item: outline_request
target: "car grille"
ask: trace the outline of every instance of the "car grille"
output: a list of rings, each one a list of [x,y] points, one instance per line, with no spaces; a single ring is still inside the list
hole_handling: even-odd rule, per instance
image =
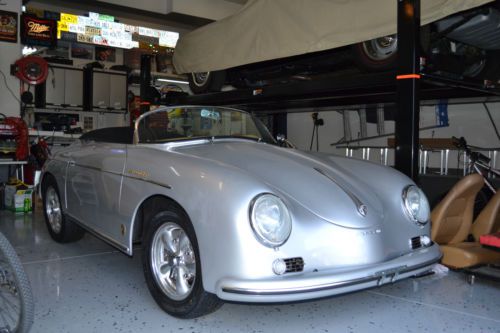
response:
[[[410,246],[412,250],[417,249],[421,247],[422,247],[421,241],[421,237],[419,236],[418,236],[410,239]]]
[[[292,258],[284,259],[284,260],[286,264],[286,269],[285,273],[299,272],[303,271],[304,266],[304,262],[302,258],[300,257],[295,257],[297,258]]]

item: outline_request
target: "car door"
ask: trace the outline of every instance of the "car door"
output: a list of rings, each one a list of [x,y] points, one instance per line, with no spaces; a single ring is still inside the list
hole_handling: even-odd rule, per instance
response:
[[[123,218],[119,215],[120,192],[126,155],[126,145],[114,143],[83,142],[69,156],[68,174],[66,187],[67,203],[67,213],[88,228],[96,232],[114,243],[121,243]]]

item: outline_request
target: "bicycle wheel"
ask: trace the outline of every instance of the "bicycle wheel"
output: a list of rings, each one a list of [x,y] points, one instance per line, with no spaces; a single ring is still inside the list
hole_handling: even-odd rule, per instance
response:
[[[34,302],[29,281],[21,263],[14,249],[4,235],[0,233],[0,333],[7,333],[13,332],[20,333],[28,332],[33,322],[34,312]]]

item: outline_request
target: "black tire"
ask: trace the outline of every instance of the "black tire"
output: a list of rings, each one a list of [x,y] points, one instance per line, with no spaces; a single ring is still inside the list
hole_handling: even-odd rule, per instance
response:
[[[489,51],[485,51],[484,59],[478,63],[468,66],[463,74],[464,76],[480,80],[490,80],[496,83],[500,78],[500,64],[499,60],[500,56],[500,51],[496,50]]]
[[[45,220],[49,233],[54,240],[60,243],[74,242],[82,238],[84,234],[84,230],[80,226],[66,218],[63,211],[58,188],[57,183],[54,177],[48,174],[44,179],[42,185],[43,209]]]
[[[174,317],[187,319],[199,317],[217,310],[223,303],[216,295],[206,292],[203,287],[201,266],[197,239],[192,225],[185,213],[174,204],[170,204],[153,216],[150,221],[146,221],[143,242],[142,262],[146,281],[150,292],[157,303],[163,310]],[[173,238],[174,244],[183,244],[183,247],[179,246],[177,251],[178,255],[165,247],[169,241],[164,238]],[[183,272],[183,278],[188,290],[178,292],[178,283],[179,272]],[[157,253],[161,253],[163,263],[159,266]],[[166,269],[169,273],[162,277],[158,275]]]
[[[34,318],[34,303],[30,283],[22,265],[14,249],[4,235],[0,233],[0,314],[0,332],[13,332],[24,333],[29,331],[32,325]],[[12,314],[11,310],[17,311],[19,308],[19,313]],[[9,321],[15,317],[15,323]]]
[[[210,92],[217,92],[221,90],[225,82],[226,76],[225,70],[220,70],[218,71],[207,72],[199,73],[190,73],[188,76],[189,86],[191,90],[194,94],[198,94]]]

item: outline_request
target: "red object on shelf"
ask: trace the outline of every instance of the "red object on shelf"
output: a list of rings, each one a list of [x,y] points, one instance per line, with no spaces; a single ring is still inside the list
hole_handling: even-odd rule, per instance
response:
[[[480,243],[483,245],[485,245],[500,248],[500,232],[497,232],[497,233],[486,235],[484,235],[480,236]]]
[[[24,121],[20,118],[14,117],[8,117],[0,121],[0,134],[12,135],[16,142],[16,146],[15,159],[19,161],[27,160],[29,153],[28,141],[29,139],[29,133],[28,128]]]

